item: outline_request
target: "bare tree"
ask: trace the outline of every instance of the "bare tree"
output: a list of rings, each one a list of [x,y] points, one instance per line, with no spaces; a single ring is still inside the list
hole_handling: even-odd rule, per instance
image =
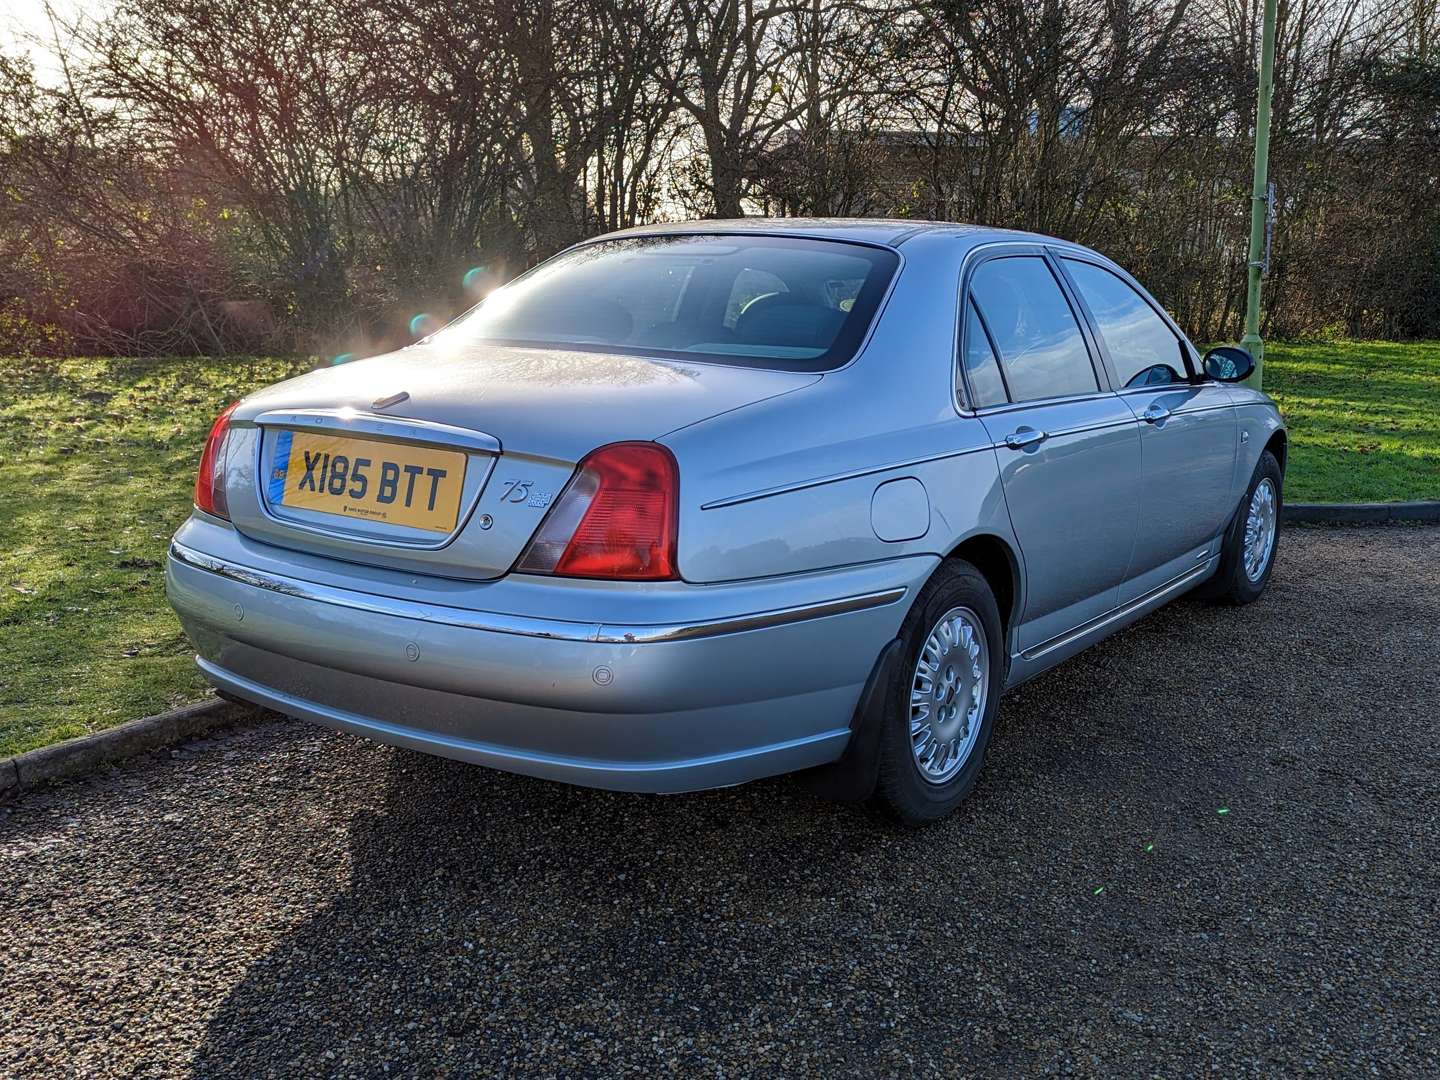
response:
[[[105,18],[56,32],[65,60],[56,86],[37,86],[23,63],[0,57],[0,339],[9,347],[97,350],[376,347],[403,340],[417,310],[442,316],[468,302],[468,269],[502,278],[587,235],[679,213],[882,214],[1020,226],[1091,243],[1137,271],[1197,337],[1233,334],[1242,302],[1260,0],[472,0],[121,0]],[[1266,332],[1440,333],[1440,107],[1436,100],[1436,0],[1281,0],[1271,173],[1279,191]]]
[[[892,142],[883,130],[897,38],[893,23],[900,7],[890,3],[826,3],[810,0],[777,18],[773,32],[783,60],[776,74],[778,116],[790,118],[759,154],[751,189],[763,202],[791,215],[860,216],[889,211],[893,201],[887,191]]]
[[[836,32],[846,32],[849,7],[843,4],[831,9],[813,0],[707,0],[697,3],[674,0],[684,40],[662,76],[694,123],[707,165],[703,182],[712,213],[718,217],[741,217],[766,153],[793,124],[815,130],[823,112],[839,100],[854,97],[860,90],[846,78],[820,80]]]

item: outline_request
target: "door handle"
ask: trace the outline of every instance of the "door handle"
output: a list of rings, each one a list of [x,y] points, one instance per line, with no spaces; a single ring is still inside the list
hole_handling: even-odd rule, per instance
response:
[[[1022,450],[1039,444],[1049,437],[1047,432],[1038,430],[1028,429],[1014,432],[1005,436],[1004,442],[1007,447],[1017,450]]]
[[[1171,413],[1170,410],[1158,404],[1152,404],[1146,408],[1142,414],[1141,419],[1150,424],[1156,424],[1170,417]]]

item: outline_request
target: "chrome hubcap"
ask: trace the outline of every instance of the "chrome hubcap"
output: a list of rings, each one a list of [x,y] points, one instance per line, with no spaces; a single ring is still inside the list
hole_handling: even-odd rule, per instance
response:
[[[1262,577],[1269,562],[1274,548],[1277,524],[1277,501],[1274,483],[1266,477],[1257,485],[1248,506],[1243,543],[1244,569],[1248,579],[1253,583]]]
[[[970,608],[956,607],[945,613],[932,628],[921,649],[912,678],[909,729],[914,760],[923,779],[936,784],[947,782],[962,769],[975,747],[987,699],[989,675],[987,648],[981,620]]]

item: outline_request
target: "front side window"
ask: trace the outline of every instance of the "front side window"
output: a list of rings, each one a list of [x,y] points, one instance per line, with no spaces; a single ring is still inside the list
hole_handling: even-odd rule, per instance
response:
[[[1038,256],[1009,256],[987,260],[974,272],[970,291],[990,330],[1001,361],[1012,400],[1023,401],[1095,393],[1099,388],[1082,332],[1066,298],[1045,260]]]
[[[1093,316],[1115,367],[1119,385],[1126,388],[1184,382],[1186,378],[1179,339],[1148,303],[1125,281],[1108,270],[1090,263],[1066,259],[1066,267],[1081,297]]]
[[[860,346],[900,260],[894,251],[831,240],[733,235],[657,235],[596,242],[562,254],[497,291],[437,335],[436,342],[476,342],[626,353],[795,370],[826,370],[847,362]]]

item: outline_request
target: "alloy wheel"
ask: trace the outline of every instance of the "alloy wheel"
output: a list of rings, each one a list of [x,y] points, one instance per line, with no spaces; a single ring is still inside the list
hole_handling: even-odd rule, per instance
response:
[[[1278,512],[1276,490],[1272,480],[1267,477],[1261,480],[1251,497],[1247,511],[1243,543],[1243,560],[1246,577],[1253,583],[1258,582],[1264,574],[1270,560],[1275,545]]]
[[[985,633],[979,616],[968,607],[954,607],[940,617],[925,638],[913,672],[910,697],[910,733],[912,756],[922,778],[931,784],[942,784],[954,777],[966,764],[977,742],[988,695],[989,661]]]

